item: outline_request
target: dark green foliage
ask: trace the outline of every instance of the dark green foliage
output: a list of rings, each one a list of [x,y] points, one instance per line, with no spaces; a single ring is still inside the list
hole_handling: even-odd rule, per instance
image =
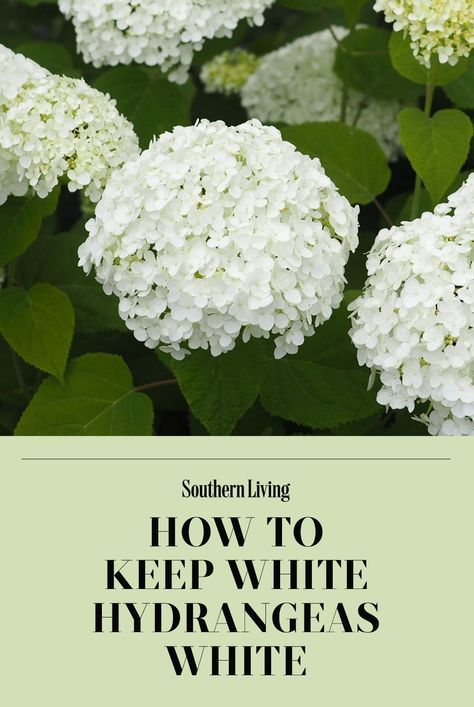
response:
[[[92,212],[90,206],[62,185],[44,200],[32,195],[10,199],[0,207],[0,264],[3,281],[0,296],[0,433],[26,435],[148,435],[152,434],[273,435],[305,434],[356,435],[422,435],[427,431],[405,411],[388,412],[376,402],[377,385],[368,391],[369,371],[360,367],[349,335],[350,321],[347,307],[364,286],[366,256],[380,228],[421,214],[458,187],[472,167],[471,139],[474,102],[474,60],[463,60],[453,67],[435,62],[430,72],[415,60],[403,33],[393,33],[368,0],[278,0],[267,12],[264,27],[251,27],[242,21],[231,38],[210,40],[195,57],[189,80],[183,87],[172,83],[155,68],[135,65],[98,69],[85,64],[76,51],[73,28],[58,11],[55,0],[2,0],[0,42],[30,57],[50,71],[83,79],[114,98],[120,111],[133,123],[143,148],[163,132],[205,118],[238,124],[247,118],[238,98],[205,93],[199,77],[201,65],[217,54],[236,45],[262,55],[306,34],[344,23],[352,31],[339,44],[334,69],[348,90],[358,90],[365,100],[401,99],[407,107],[398,116],[405,156],[389,166],[383,150],[371,135],[345,122],[342,103],[340,121],[280,127],[284,137],[304,153],[320,159],[328,175],[351,202],[361,206],[360,247],[347,264],[347,290],[341,307],[302,345],[298,354],[275,361],[271,341],[254,340],[214,359],[208,351],[195,351],[179,363],[136,342],[118,315],[116,301],[78,267],[77,251],[86,236],[85,223]],[[431,96],[423,112],[426,83],[438,87]],[[414,170],[423,182],[413,203]]]

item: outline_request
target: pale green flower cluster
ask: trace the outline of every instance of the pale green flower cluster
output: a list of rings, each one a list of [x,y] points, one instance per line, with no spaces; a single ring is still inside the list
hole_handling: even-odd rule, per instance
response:
[[[260,62],[259,58],[255,55],[241,48],[237,48],[218,55],[204,65],[201,72],[201,76],[206,92],[211,93],[221,93],[227,95],[238,94],[250,76],[255,72]]]
[[[433,55],[437,55],[440,62],[455,65],[461,57],[468,57],[474,46],[474,0],[376,0],[374,7],[375,11],[384,11],[386,22],[394,22],[394,31],[402,31],[409,36],[412,50],[416,58],[426,67],[430,67]]]

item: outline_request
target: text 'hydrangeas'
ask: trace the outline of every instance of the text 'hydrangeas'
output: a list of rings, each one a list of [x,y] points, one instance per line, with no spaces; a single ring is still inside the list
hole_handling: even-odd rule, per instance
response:
[[[345,99],[343,81],[334,73],[337,45],[333,32],[342,40],[348,33],[348,29],[335,26],[332,31],[326,30],[303,37],[261,58],[259,66],[242,88],[242,102],[250,117],[254,117],[264,122],[282,122],[292,125],[315,121],[327,121],[340,120],[342,100],[346,100],[346,122],[372,134],[390,159],[395,159],[401,151],[396,117],[402,106],[399,100],[370,99],[355,90],[349,90]]]
[[[274,0],[163,0],[157,3],[146,0],[91,0],[87,2],[80,0],[59,0],[59,8],[67,17],[72,19],[76,31],[78,46],[87,62],[92,62],[95,66],[125,64],[133,62],[144,63],[151,66],[158,65],[165,72],[171,70],[170,79],[184,83],[195,52],[201,49],[205,40],[217,37],[230,37],[240,20],[246,19],[257,26],[263,24],[263,14],[266,8],[273,4]]]
[[[92,201],[97,201],[112,171],[121,166],[130,156],[139,154],[138,140],[131,125],[117,110],[113,101],[81,80],[51,74],[24,57],[2,47],[2,55],[8,66],[0,76],[0,204],[10,195],[23,195],[30,186],[40,197],[45,197],[58,183],[61,178],[67,179],[70,192],[82,189]]]
[[[471,175],[464,185],[433,213],[425,213],[420,219],[380,232],[368,257],[367,267],[369,276],[363,295],[351,305],[353,312],[352,339],[358,350],[359,363],[379,372],[382,385],[377,401],[394,409],[406,408],[413,412],[416,402],[429,403],[428,410],[420,418],[426,423],[431,434],[474,434],[474,175]]]
[[[428,68],[431,64],[432,55],[437,55],[441,63],[456,64],[460,57],[465,57],[469,55],[474,46],[474,4],[472,0],[376,0],[374,7],[375,11],[384,11],[387,22],[393,22],[395,31],[403,31],[408,34],[413,52],[416,58]]]
[[[178,127],[162,136],[137,159],[131,161],[113,175],[96,210],[96,218],[88,222],[89,237],[79,250],[80,262],[87,272],[93,268],[106,293],[119,296],[119,312],[137,339],[151,348],[158,346],[180,360],[189,349],[209,349],[214,356],[232,350],[238,337],[274,337],[276,358],[295,351],[341,302],[345,267],[350,252],[358,245],[358,212],[337,190],[317,160],[298,153],[292,144],[283,141],[278,130],[253,120],[237,127],[228,127],[222,122],[203,121],[192,127]]]

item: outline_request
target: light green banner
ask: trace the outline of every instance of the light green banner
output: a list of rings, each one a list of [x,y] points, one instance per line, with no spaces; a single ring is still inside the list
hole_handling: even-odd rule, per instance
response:
[[[2,705],[52,707],[155,705],[254,705],[264,700],[279,707],[296,704],[367,707],[468,705],[472,692],[472,545],[473,439],[295,437],[274,439],[240,438],[2,439],[3,645]],[[190,646],[200,664],[196,677],[187,668],[177,677],[172,657],[183,658],[183,646]],[[259,588],[238,587],[245,560],[252,560]],[[215,498],[185,497],[200,492]],[[232,521],[235,532],[225,547]],[[239,528],[246,537],[237,545]]]

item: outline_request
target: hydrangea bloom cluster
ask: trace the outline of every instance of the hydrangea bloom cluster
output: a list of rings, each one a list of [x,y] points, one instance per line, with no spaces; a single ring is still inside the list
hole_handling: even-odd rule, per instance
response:
[[[206,92],[210,93],[215,92],[227,95],[238,94],[250,76],[254,73],[258,66],[260,61],[257,56],[242,49],[239,48],[224,52],[218,55],[204,65],[201,71],[201,76]]]
[[[4,115],[9,105],[13,103],[25,86],[29,85],[47,76],[48,72],[34,62],[23,56],[14,52],[0,44],[0,65],[1,69],[0,82],[0,131],[3,130]],[[15,156],[8,150],[4,149],[0,140],[0,205],[4,203],[9,195],[22,196],[27,192],[29,186],[26,178],[18,174]]]
[[[340,120],[343,91],[343,84],[333,69],[335,63],[337,44],[329,29],[301,38],[263,57],[258,68],[242,88],[242,102],[249,115],[265,122],[283,122],[291,125],[314,121]],[[396,117],[402,106],[400,101],[372,99],[368,102],[361,93],[351,90],[348,97],[346,114],[349,125],[356,122],[358,127],[372,134],[390,159],[396,159],[401,150]],[[341,39],[348,33],[347,29],[334,27],[335,34]]]
[[[337,44],[330,30],[323,30],[296,40],[262,58],[257,69],[242,88],[242,103],[249,115],[265,122],[282,122],[292,125],[314,121],[340,120],[343,91],[343,83],[334,71]],[[357,123],[357,127],[370,133],[375,137],[390,160],[395,160],[401,152],[397,116],[402,107],[401,101],[372,99],[368,102],[359,91],[349,90],[346,114],[348,124]],[[335,27],[333,31],[340,40],[349,32],[345,28]]]
[[[95,219],[88,222],[89,237],[79,250],[80,265],[88,272],[93,268],[106,293],[119,297],[119,312],[136,338],[150,348],[158,347],[181,360],[190,349],[209,349],[214,357],[233,348],[238,337],[274,337],[276,358],[295,352],[305,339],[341,303],[346,261],[358,242],[358,208],[351,207],[324,172],[319,160],[301,154],[272,127],[264,127],[256,119],[235,127],[204,120],[192,127],[176,127],[172,133],[165,133],[135,160],[131,160],[112,176],[97,207]]]
[[[76,32],[79,49],[87,62],[92,62],[95,66],[125,64],[135,62],[160,66],[164,72],[171,70],[170,78],[178,82],[185,82],[194,52],[201,49],[205,39],[230,36],[240,20],[245,19],[256,25],[263,24],[263,11],[272,4],[275,0],[165,0],[157,1],[143,0],[59,0],[59,8],[67,17],[72,19]]]
[[[22,195],[31,187],[41,197],[45,197],[58,183],[61,177],[67,178],[70,191],[82,189],[91,200],[97,201],[112,171],[121,166],[131,156],[139,153],[138,140],[131,125],[117,110],[113,101],[81,80],[51,74],[22,56],[3,50],[8,62],[0,77],[0,204],[10,195]]]
[[[429,432],[435,435],[474,434],[474,173],[448,201],[414,221],[380,232],[368,257],[368,279],[363,295],[352,304],[353,327],[350,334],[358,350],[359,363],[379,372],[382,385],[377,401],[394,409],[406,408],[411,412],[417,402],[429,403],[428,411],[421,418],[428,426]]]
[[[426,67],[430,66],[432,55],[436,54],[441,63],[456,64],[460,57],[468,57],[474,46],[474,3],[470,0],[376,0],[374,7],[375,11],[384,11],[386,22],[393,22],[395,31],[403,30],[410,37],[412,50],[416,58]]]

